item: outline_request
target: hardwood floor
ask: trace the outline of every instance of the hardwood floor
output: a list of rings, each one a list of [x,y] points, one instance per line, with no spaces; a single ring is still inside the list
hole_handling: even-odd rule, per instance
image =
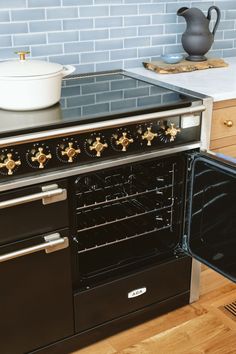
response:
[[[105,340],[75,352],[72,354],[175,354],[201,354],[205,353],[224,354],[236,354],[236,318],[227,314],[227,311],[223,311],[223,306],[236,300],[236,285],[214,272],[207,268],[203,268],[201,276],[201,296],[199,301],[179,309],[108,338]]]

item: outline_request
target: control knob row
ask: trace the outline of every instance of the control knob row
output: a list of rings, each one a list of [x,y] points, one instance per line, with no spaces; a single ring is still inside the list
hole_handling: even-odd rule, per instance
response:
[[[36,147],[32,150],[28,152],[27,159],[29,164],[34,168],[43,169],[48,161],[52,159],[52,155],[49,150],[44,144],[40,145],[36,144]],[[65,141],[60,147],[57,152],[59,158],[63,162],[62,158],[66,157],[68,159],[63,161],[65,162],[72,163],[77,155],[81,153],[76,141]],[[17,154],[14,153],[14,158],[12,153],[8,152],[8,153],[5,152],[6,155],[2,157],[2,161],[0,164],[0,169],[6,169],[8,175],[12,175],[17,168],[17,167],[21,165],[21,161]],[[108,148],[108,144],[105,142],[103,142],[100,136],[94,136],[95,141],[86,141],[87,147],[90,152],[95,151],[95,155],[92,156],[100,157],[104,149]],[[129,145],[135,141],[134,140],[127,132],[121,132],[118,134],[113,136],[114,140],[115,146],[120,146],[123,148],[120,151],[126,152]],[[159,133],[155,133],[152,131],[152,127],[147,127],[145,132],[140,131],[141,139],[147,141],[147,146],[151,146],[152,142],[154,138],[158,137]],[[167,129],[161,128],[162,134],[165,136],[169,136],[169,140],[170,142],[174,141],[177,135],[180,131],[180,129],[175,127],[172,122]],[[37,165],[36,167],[35,162]]]

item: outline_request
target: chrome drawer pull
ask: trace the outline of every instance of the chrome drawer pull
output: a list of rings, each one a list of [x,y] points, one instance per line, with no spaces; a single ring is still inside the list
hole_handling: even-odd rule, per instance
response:
[[[66,248],[69,246],[69,242],[68,237],[60,237],[60,233],[56,233],[44,237],[45,241],[44,243],[30,247],[5,254],[0,256],[0,263],[3,262],[7,261],[27,255],[38,252],[44,250],[45,250],[45,253],[50,253],[58,251]]]
[[[53,203],[67,199],[67,189],[58,188],[56,189],[46,190],[41,192],[30,195],[12,199],[0,202],[0,209],[8,208],[11,207],[36,201],[41,200],[44,205],[48,204]]]

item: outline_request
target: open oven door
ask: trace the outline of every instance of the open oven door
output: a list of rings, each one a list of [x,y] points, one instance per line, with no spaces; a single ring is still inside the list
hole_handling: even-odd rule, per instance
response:
[[[236,160],[232,159],[231,161],[216,156],[212,154],[198,153],[190,156],[191,162],[189,169],[185,221],[185,227],[182,246],[185,252],[192,257],[205,264],[236,283]]]

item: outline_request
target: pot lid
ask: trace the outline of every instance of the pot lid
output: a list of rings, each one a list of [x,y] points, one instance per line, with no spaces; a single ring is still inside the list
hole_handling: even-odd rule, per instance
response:
[[[53,74],[59,72],[63,69],[63,66],[59,64],[40,60],[29,60],[25,58],[26,54],[29,54],[29,52],[16,52],[21,57],[17,60],[10,60],[0,63],[0,77],[24,77],[41,76]]]

